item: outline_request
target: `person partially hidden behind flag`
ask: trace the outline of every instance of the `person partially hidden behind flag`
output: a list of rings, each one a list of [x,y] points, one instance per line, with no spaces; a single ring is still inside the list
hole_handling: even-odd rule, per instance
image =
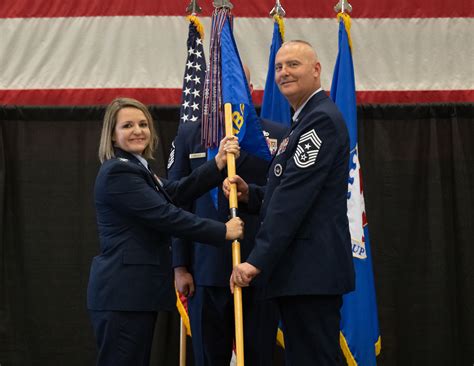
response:
[[[236,285],[245,287],[259,274],[265,280],[266,296],[276,300],[281,317],[285,339],[286,366],[317,366],[338,364],[341,355],[339,345],[340,310],[342,303],[342,295],[354,289],[355,279],[347,214],[347,183],[349,156],[349,135],[340,111],[321,87],[321,65],[313,48],[309,43],[300,40],[285,42],[277,53],[275,61],[276,83],[295,111],[290,132],[282,142],[270,167],[266,187],[248,184],[238,176],[225,180],[223,186],[224,194],[228,195],[230,183],[237,183],[239,201],[247,203],[249,210],[259,211],[263,221],[255,241],[255,246],[245,262],[235,267],[230,279],[231,291]]]
[[[87,304],[97,342],[97,366],[148,366],[154,330],[158,311],[174,309],[175,299],[171,264],[170,235],[191,238],[215,245],[221,245],[227,239],[240,238],[243,234],[243,222],[237,217],[225,223],[198,217],[175,206],[183,202],[199,196],[222,181],[221,171],[226,167],[227,153],[239,154],[240,149],[236,138],[224,138],[215,159],[204,164],[188,176],[173,182],[160,179],[150,171],[146,158],[151,159],[158,139],[152,118],[146,106],[132,98],[117,98],[107,107],[102,128],[99,150],[99,158],[102,163],[96,179],[94,193],[100,245],[100,252],[92,261],[87,293]]]
[[[230,246],[220,248],[204,245],[197,239],[192,246],[185,240],[173,239],[173,263],[177,290],[187,297],[195,365],[200,366],[228,366],[231,360],[234,335],[234,319],[233,298],[227,286],[232,269],[232,255]],[[271,302],[263,300],[260,287],[253,286],[243,291],[244,335],[244,355],[246,364],[254,366],[273,366],[273,355],[275,348],[278,318],[275,305]],[[201,143],[201,122],[188,122],[180,125],[175,141],[168,168],[168,179],[175,180],[187,175],[207,162],[206,149]],[[236,162],[236,170],[249,181],[258,184],[265,184],[269,162],[256,157],[243,150]],[[229,205],[219,188],[217,209],[209,193],[202,196],[191,205],[190,209],[199,216],[225,222],[229,215]],[[252,248],[259,223],[258,215],[246,213],[245,207],[240,207],[239,215],[245,223],[245,236],[241,243],[241,255],[244,260]],[[271,152],[276,154],[277,144],[286,133],[287,126],[269,121],[261,121],[262,128]],[[244,66],[245,73],[250,90],[252,90],[249,70]]]

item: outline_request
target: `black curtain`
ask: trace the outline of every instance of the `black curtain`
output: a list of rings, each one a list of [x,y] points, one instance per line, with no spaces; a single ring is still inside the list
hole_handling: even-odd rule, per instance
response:
[[[378,365],[471,365],[474,359],[474,339],[469,332],[474,328],[474,253],[469,239],[474,227],[474,105],[362,106],[358,107],[359,129],[359,146],[372,248],[382,342],[382,352],[378,359]],[[95,346],[85,304],[85,295],[91,258],[99,252],[92,193],[95,176],[99,166],[97,154],[103,107],[74,108],[70,107],[0,107],[0,365],[94,365]],[[162,313],[158,320],[151,365],[178,365],[178,317],[176,313]],[[164,176],[166,160],[179,120],[179,108],[151,107],[161,141],[152,168]]]
[[[382,342],[382,352],[379,365],[466,365],[474,363],[474,338],[471,333],[474,326],[474,252],[471,240],[474,224],[474,112],[473,105],[420,105],[416,106],[364,106],[358,109],[361,162],[365,191],[366,208],[371,238]]]

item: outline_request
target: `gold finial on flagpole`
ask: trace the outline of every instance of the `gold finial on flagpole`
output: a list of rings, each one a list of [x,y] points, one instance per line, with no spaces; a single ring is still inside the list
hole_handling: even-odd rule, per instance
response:
[[[233,4],[229,1],[231,0],[214,0],[213,3],[214,8],[218,9],[219,8],[228,8],[229,10],[233,8]]]
[[[272,10],[270,12],[270,16],[274,17],[276,15],[282,17],[283,17],[287,14],[281,5],[280,0],[276,0],[276,3]]]
[[[335,5],[334,9],[336,13],[340,13],[338,12],[344,13],[348,13],[352,12],[352,7],[347,0],[339,0],[339,2]]]
[[[193,15],[197,15],[197,14],[202,12],[202,10],[200,6],[198,5],[197,0],[191,0],[190,4],[187,6],[186,11],[188,14]]]

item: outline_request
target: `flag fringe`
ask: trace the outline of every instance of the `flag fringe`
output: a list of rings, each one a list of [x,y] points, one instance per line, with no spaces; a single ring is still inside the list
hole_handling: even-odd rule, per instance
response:
[[[348,366],[358,366],[358,365],[354,357],[342,332],[340,332],[340,346],[342,351],[344,355]],[[381,351],[381,337],[379,336],[374,346],[375,348],[375,355],[378,357]]]
[[[277,343],[280,347],[285,348],[284,337],[284,335],[281,329],[278,329],[277,334]]]
[[[379,336],[377,342],[375,344],[375,353],[377,357],[380,354],[381,350],[381,336]]]
[[[177,299],[176,304],[178,311],[181,317],[186,328],[186,332],[188,336],[191,336],[191,333],[190,322],[188,314],[182,302],[181,302],[179,294],[177,290],[175,290]]]
[[[350,14],[340,12],[340,13],[337,14],[337,18],[340,22],[341,18],[343,22],[345,27],[348,39],[350,49],[351,49],[352,52],[352,41],[350,32],[351,24],[351,19],[349,15]]]
[[[187,16],[187,18],[190,22],[194,24],[200,36],[201,40],[204,40],[204,27],[197,16],[191,15],[189,16]]]
[[[347,342],[342,332],[340,332],[340,344],[341,348],[346,360],[348,366],[358,366],[357,361],[356,363],[355,359],[350,350]]]

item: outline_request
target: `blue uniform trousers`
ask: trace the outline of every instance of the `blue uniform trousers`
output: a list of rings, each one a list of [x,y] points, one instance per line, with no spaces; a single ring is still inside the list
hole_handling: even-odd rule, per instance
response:
[[[155,325],[158,312],[109,311],[93,311],[89,310],[97,342],[98,355],[97,360],[97,366],[149,366],[151,349]]]
[[[234,323],[233,297],[228,287],[196,286],[194,295],[188,298],[188,309],[190,318],[195,366],[228,366],[232,356],[233,342],[235,333]],[[244,348],[245,364],[252,366],[272,366],[276,342],[276,335],[278,320],[278,313],[276,304],[271,300],[264,299],[260,288],[256,287],[243,288],[244,330]]]
[[[342,305],[342,295],[300,295],[298,296],[285,296],[276,298],[283,326],[285,345],[285,352],[286,366],[334,366],[340,364],[339,328],[340,326],[340,309]]]

